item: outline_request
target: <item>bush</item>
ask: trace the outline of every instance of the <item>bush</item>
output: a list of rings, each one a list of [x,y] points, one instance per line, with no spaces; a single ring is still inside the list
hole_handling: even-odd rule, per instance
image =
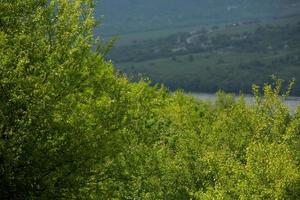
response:
[[[94,50],[92,2],[87,0],[68,1],[64,0],[41,1],[19,0],[12,2],[0,2],[0,66],[1,70],[0,77],[0,199],[198,199],[299,199],[300,178],[299,173],[300,160],[299,153],[300,108],[293,116],[279,98],[281,82],[277,80],[275,86],[267,84],[263,87],[264,95],[260,96],[258,87],[254,87],[256,105],[248,106],[243,99],[237,100],[221,92],[215,104],[198,101],[180,92],[171,93],[163,87],[150,87],[147,81],[131,83],[114,71],[111,64],[103,59],[103,56]]]

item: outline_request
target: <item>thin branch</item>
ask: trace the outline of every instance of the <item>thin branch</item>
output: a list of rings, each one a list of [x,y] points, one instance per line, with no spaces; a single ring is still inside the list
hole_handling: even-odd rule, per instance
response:
[[[6,92],[6,91],[3,85],[1,83],[1,88],[3,92],[3,93],[9,101],[9,99],[10,99],[7,93]]]

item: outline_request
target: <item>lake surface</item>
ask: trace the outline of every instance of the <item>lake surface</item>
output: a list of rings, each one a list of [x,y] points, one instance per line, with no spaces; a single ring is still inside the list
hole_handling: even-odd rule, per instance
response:
[[[291,112],[295,112],[297,108],[300,104],[300,97],[288,97],[285,101],[284,99],[284,103],[290,108]],[[189,94],[197,98],[202,100],[215,101],[217,97],[216,96],[215,94],[201,93],[191,93]],[[249,104],[253,104],[254,102],[254,97],[250,95],[244,95],[245,101]],[[241,96],[237,95],[234,97],[237,99]]]

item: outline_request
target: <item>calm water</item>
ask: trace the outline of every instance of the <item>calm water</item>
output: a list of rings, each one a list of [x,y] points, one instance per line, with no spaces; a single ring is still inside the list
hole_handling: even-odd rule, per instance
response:
[[[295,112],[297,108],[300,104],[300,97],[290,97],[284,101],[286,105],[290,108],[292,112]],[[191,95],[199,99],[204,100],[214,101],[216,100],[216,96],[215,94],[199,93],[191,93]],[[252,104],[254,103],[254,99],[253,96],[249,95],[245,95],[244,97],[246,102],[250,104]],[[238,94],[236,97],[237,98],[239,98]]]

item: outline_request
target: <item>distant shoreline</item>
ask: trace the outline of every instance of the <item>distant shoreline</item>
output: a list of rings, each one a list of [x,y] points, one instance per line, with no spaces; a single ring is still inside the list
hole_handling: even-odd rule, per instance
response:
[[[284,99],[282,99],[286,106],[287,105],[290,109],[292,111],[296,111],[297,107],[300,106],[300,97],[295,96],[291,96]],[[200,100],[209,101],[215,101],[217,98],[216,94],[210,93],[194,93],[189,92],[191,93],[186,93],[186,94],[194,97]],[[238,99],[243,96],[248,104],[253,104],[254,102],[254,96],[250,94],[243,94],[239,95],[232,93],[227,93],[233,95],[235,99]]]

